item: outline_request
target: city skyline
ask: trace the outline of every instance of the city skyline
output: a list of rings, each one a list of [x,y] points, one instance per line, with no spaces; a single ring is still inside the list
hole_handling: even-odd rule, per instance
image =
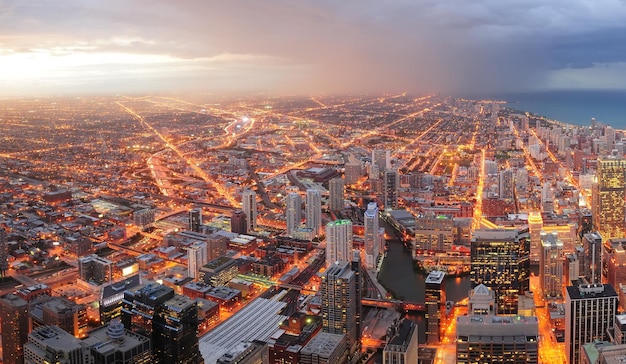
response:
[[[44,4],[6,1],[1,5],[0,71],[0,97],[197,91],[234,95],[250,92],[274,95],[361,92],[441,92],[450,94],[491,93],[561,89],[626,89],[626,56],[623,50],[626,6],[623,2],[607,0],[590,3],[583,1],[537,3],[533,1],[436,2],[427,0],[378,2],[288,2],[278,1],[252,2],[150,1],[88,3],[69,0]]]

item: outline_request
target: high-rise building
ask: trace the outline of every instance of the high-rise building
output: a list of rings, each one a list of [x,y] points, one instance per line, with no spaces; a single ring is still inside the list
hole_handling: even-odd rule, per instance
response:
[[[306,203],[305,207],[306,221],[306,227],[313,229],[318,236],[322,234],[321,202],[321,196],[319,190],[313,189],[306,189]]]
[[[102,286],[100,296],[99,303],[100,321],[102,325],[109,323],[112,319],[121,317],[122,302],[125,290],[131,290],[136,288],[141,285],[141,277],[138,273],[137,274],[127,277],[122,280]]]
[[[206,242],[198,241],[189,246],[187,249],[188,255],[188,276],[194,279],[198,277],[198,272],[200,268],[208,262],[207,251],[207,246]]]
[[[8,268],[8,258],[9,252],[6,234],[6,230],[2,227],[0,227],[0,276],[4,276]]]
[[[540,274],[540,284],[543,295],[547,298],[551,299],[562,298],[563,282],[563,242],[558,237],[558,233],[554,232],[549,234],[545,232],[541,232],[541,237],[542,251],[540,257],[539,276]]]
[[[397,170],[388,169],[384,171],[384,205],[385,209],[394,209],[398,208],[398,199],[399,179],[399,175]]]
[[[247,229],[248,225],[247,220],[247,216],[243,210],[239,209],[234,211],[231,216],[231,232],[242,234],[247,234]]]
[[[186,296],[175,294],[173,289],[159,284],[149,284],[135,290],[129,290],[124,293],[122,313],[122,321],[127,329],[148,337],[152,339],[152,351],[156,363],[175,363],[192,364],[199,363],[203,360],[199,351],[197,334],[198,328],[198,312],[196,302]]]
[[[361,176],[361,164],[359,163],[346,163],[345,166],[345,184],[350,185],[357,183],[358,181]]]
[[[588,283],[602,283],[602,252],[603,238],[598,232],[593,232],[584,235],[582,241],[582,246],[584,250],[583,261],[582,260],[583,271],[580,273],[587,279]]]
[[[349,261],[352,257],[352,243],[353,239],[352,228],[352,222],[349,220],[337,220],[328,223],[326,226],[326,260],[327,264],[332,264],[337,261]]]
[[[201,232],[201,227],[203,223],[202,218],[202,209],[200,208],[194,208],[189,211],[189,224],[188,228],[190,231],[197,232]]]
[[[618,287],[622,284],[626,284],[626,251],[624,247],[626,244],[626,239],[611,239],[605,244],[603,244],[603,274],[608,282],[614,287]]]
[[[75,364],[90,364],[94,362],[90,352],[90,348],[88,344],[78,339],[57,326],[41,326],[34,329],[28,336],[28,341],[24,346],[24,359],[26,364],[39,364],[43,363],[58,364],[64,364],[68,363]]]
[[[373,149],[372,152],[372,158],[371,156],[372,161],[370,169],[370,174],[369,179],[378,179],[382,174],[385,170],[391,167],[390,162],[390,150],[383,150]]]
[[[595,227],[604,239],[620,238],[624,237],[625,203],[625,193],[626,183],[625,179],[626,167],[626,160],[618,157],[610,156],[598,158],[597,164],[596,181],[592,187],[592,214],[593,222]]]
[[[543,219],[541,213],[536,211],[531,211],[528,215],[528,222],[530,237],[530,242],[531,246],[530,251],[531,262],[535,264],[540,260],[541,244],[541,233],[543,230]]]
[[[398,325],[392,328],[391,333],[391,337],[383,350],[383,364],[406,363],[418,363],[418,333],[417,326],[414,322],[407,318],[400,320]]]
[[[570,286],[566,287],[565,321],[565,344],[567,363],[574,364],[583,364],[580,354],[582,345],[591,342],[598,340],[602,341],[607,339],[607,329],[613,327],[618,304],[618,296],[613,287],[608,284],[604,285],[600,284],[583,284],[576,286]]]
[[[114,319],[107,325],[90,332],[89,337],[83,341],[90,346],[93,359],[93,364],[149,364],[153,362],[150,341],[148,337],[134,333],[125,329],[120,319]]]
[[[245,190],[242,194],[242,209],[246,216],[247,220],[247,233],[251,233],[255,231],[257,227],[257,208],[256,193],[251,190]]]
[[[418,216],[415,220],[414,238],[415,248],[418,253],[429,252],[446,252],[450,251],[452,245],[455,237],[454,221],[452,215],[439,215],[432,212],[428,212]]]
[[[492,289],[496,294],[497,314],[516,314],[518,306],[518,296],[530,290],[530,263],[529,259],[530,243],[530,237],[527,229],[508,230],[504,229],[487,229],[485,230],[476,230],[473,235],[471,246],[471,277],[472,287],[482,284]]]
[[[554,210],[554,196],[550,182],[545,182],[543,185],[541,197],[542,209],[543,213],[544,212],[552,213]]]
[[[344,205],[344,180],[339,177],[330,180],[329,183],[329,201],[328,199],[329,210],[333,211],[337,211],[343,209]]]
[[[293,237],[294,233],[300,226],[302,218],[302,201],[301,197],[298,193],[294,192],[290,192],[286,198],[286,206],[285,210],[287,230],[287,235]]]
[[[78,258],[79,275],[81,279],[87,282],[90,282],[96,285],[100,285],[104,283],[112,281],[113,277],[113,262],[94,254]]]
[[[13,294],[8,294],[0,298],[0,316],[2,339],[2,351],[3,355],[2,362],[6,364],[19,364],[24,363],[24,345],[27,341],[29,329],[28,308],[28,302],[21,298]]]
[[[375,268],[377,263],[380,250],[379,249],[380,246],[378,234],[380,228],[379,221],[379,211],[376,202],[371,202],[367,205],[367,209],[364,214],[364,243],[366,260],[365,264],[367,268]]]
[[[430,272],[425,281],[425,300],[426,308],[427,330],[427,339],[428,343],[439,343],[444,334],[443,329],[445,325],[446,309],[446,299],[444,278],[446,273],[444,271],[434,271]]]
[[[352,269],[352,264],[348,261],[341,261],[339,262],[333,262],[324,273],[321,280],[322,306],[322,327],[324,332],[336,334],[345,334],[351,351],[355,350],[360,338],[360,333],[357,332],[357,302],[361,300],[361,297],[357,297],[357,280],[357,275]]]
[[[513,199],[514,195],[515,182],[514,175],[514,171],[511,169],[507,169],[499,172],[498,186],[499,188],[499,197],[503,199]]]

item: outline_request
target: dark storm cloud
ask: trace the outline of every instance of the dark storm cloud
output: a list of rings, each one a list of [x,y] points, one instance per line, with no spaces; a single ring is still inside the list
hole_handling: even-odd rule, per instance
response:
[[[560,85],[567,84],[571,69],[626,63],[626,3],[615,0],[584,1],[580,0],[516,0],[450,1],[428,0],[294,1],[290,0],[180,1],[152,0],[91,2],[89,1],[9,1],[0,6],[0,46],[4,52],[18,52],[22,49],[51,49],[51,54],[61,56],[73,53],[125,53],[166,56],[182,61],[178,67],[169,66],[151,71],[151,77],[168,78],[168,84],[175,84],[175,79],[195,79],[199,84],[269,89],[288,92],[397,91],[486,92],[510,91],[550,87],[556,74]]]

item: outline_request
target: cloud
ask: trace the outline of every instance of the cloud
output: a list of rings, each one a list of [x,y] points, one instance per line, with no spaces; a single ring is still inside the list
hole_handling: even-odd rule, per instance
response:
[[[626,63],[626,4],[617,0],[487,0],[477,1],[455,0],[351,0],[339,1],[323,0],[211,1],[189,0],[149,0],[93,2],[65,1],[28,2],[7,0],[0,8],[0,57],[9,53],[45,52],[60,57],[92,53],[106,59],[105,54],[137,55],[139,61],[168,56],[182,67],[152,67],[145,85],[153,86],[160,77],[170,88],[177,78],[187,79],[193,71],[200,87],[244,87],[294,93],[395,91],[464,93],[473,92],[503,92],[560,86],[585,87],[588,77],[573,77],[577,70],[596,69],[598,65]],[[110,62],[99,66],[116,77],[138,68],[129,68],[133,62]],[[625,76],[623,67],[610,66],[605,71],[616,77]],[[123,85],[124,78],[115,85]],[[187,88],[190,82],[181,82]]]

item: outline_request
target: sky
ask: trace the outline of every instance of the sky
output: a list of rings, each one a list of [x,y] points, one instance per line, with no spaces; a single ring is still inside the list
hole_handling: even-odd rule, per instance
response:
[[[626,89],[626,0],[248,0],[106,0],[0,0],[0,96],[75,94],[115,94],[196,91],[216,93],[260,92],[270,94],[321,94],[387,92],[481,94],[544,90]]]

